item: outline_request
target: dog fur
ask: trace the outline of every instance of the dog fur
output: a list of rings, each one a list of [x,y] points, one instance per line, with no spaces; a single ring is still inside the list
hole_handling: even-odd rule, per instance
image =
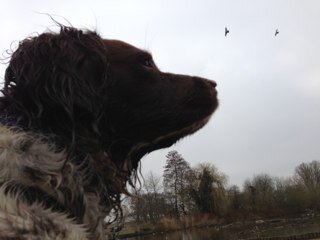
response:
[[[154,63],[151,54],[120,41],[103,39],[95,32],[61,26],[60,33],[47,32],[20,42],[18,49],[13,53],[5,75],[5,81],[0,104],[0,239],[42,240],[57,239],[112,239],[122,219],[121,194],[128,194],[126,187],[128,183],[134,186],[133,182],[140,159],[146,154],[158,149],[170,146],[180,139],[197,131],[207,123],[218,104],[215,82],[202,78],[161,72]]]

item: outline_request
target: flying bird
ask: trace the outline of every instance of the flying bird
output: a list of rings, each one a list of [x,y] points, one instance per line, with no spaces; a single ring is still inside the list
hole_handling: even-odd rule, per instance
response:
[[[278,29],[276,29],[275,35],[276,37],[279,33]]]
[[[229,32],[230,31],[226,28],[228,27],[225,27],[225,35],[226,37]]]

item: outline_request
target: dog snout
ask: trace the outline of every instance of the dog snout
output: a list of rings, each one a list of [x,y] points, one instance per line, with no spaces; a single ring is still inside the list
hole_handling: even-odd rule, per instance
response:
[[[197,77],[193,77],[195,80],[200,81],[206,83],[204,84],[208,86],[206,87],[212,88],[216,88],[217,84],[215,81],[206,79],[205,78]]]
[[[209,80],[205,80],[206,83],[210,86],[214,88],[216,88],[217,84],[215,81]]]

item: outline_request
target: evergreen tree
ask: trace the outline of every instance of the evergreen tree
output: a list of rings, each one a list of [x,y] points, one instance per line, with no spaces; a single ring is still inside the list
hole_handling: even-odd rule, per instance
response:
[[[164,171],[164,189],[166,193],[170,196],[171,202],[173,206],[173,212],[176,218],[179,219],[180,213],[186,214],[185,204],[185,200],[187,193],[187,179],[186,177],[189,170],[190,172],[190,167],[188,162],[184,160],[184,159],[175,149],[167,154],[167,159]]]

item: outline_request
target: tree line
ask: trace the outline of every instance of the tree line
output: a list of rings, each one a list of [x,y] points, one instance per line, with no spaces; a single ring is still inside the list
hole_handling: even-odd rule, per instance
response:
[[[164,168],[163,176],[158,176],[151,172],[146,176],[142,185],[130,199],[129,208],[131,217],[140,222],[157,223],[163,218],[172,218],[178,221],[184,217],[205,214],[218,218],[230,220],[267,217],[287,216],[306,213],[313,214],[320,212],[320,161],[314,161],[307,163],[302,163],[296,167],[292,176],[288,178],[278,178],[265,174],[256,175],[244,182],[242,189],[235,185],[231,186],[227,186],[227,176],[218,170],[214,165],[208,163],[204,163],[192,168],[190,165],[177,151],[173,150],[168,153],[166,157],[167,159]]]

